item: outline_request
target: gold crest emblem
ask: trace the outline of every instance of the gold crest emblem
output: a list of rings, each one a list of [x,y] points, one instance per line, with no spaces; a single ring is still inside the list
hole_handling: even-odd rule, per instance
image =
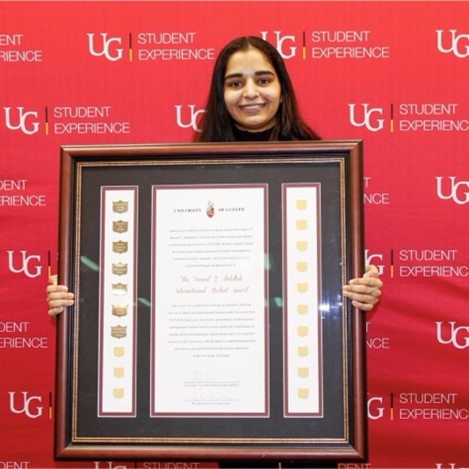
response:
[[[305,210],[307,207],[307,200],[305,199],[297,199],[296,202],[296,208],[299,210]]]
[[[297,306],[297,310],[298,314],[303,315],[308,313],[308,305],[304,304],[301,304]]]
[[[128,222],[123,220],[119,220],[117,221],[113,221],[112,226],[113,224],[113,231],[119,233],[124,233],[128,231]]]
[[[111,326],[111,336],[114,338],[120,339],[121,338],[125,338],[127,335],[127,326],[122,326],[119,325],[115,326]]]
[[[119,295],[123,295],[127,293],[127,284],[121,283],[115,283],[117,284],[112,284],[112,290],[113,294]]]
[[[113,397],[116,399],[121,399],[123,398],[125,393],[123,388],[113,388]]]
[[[296,246],[298,251],[306,251],[308,248],[308,242],[305,240],[300,240],[302,241],[297,241]]]
[[[112,248],[113,252],[120,254],[125,253],[128,251],[128,242],[122,241],[116,241],[112,243]]]
[[[297,283],[297,289],[298,293],[307,293],[308,289],[308,283],[304,282],[301,282]]]
[[[113,372],[114,377],[119,378],[123,378],[125,373],[125,371],[124,367],[114,367]]]
[[[112,315],[118,317],[123,317],[127,315],[128,306],[126,305],[112,305]]]
[[[302,230],[302,231],[307,229],[308,225],[308,224],[307,220],[297,220],[296,222],[296,226],[297,230]]]
[[[128,211],[128,202],[122,200],[118,200],[120,201],[113,202],[112,207],[113,205],[113,211],[116,213],[124,213]]]
[[[112,273],[119,276],[127,274],[128,270],[128,265],[123,263],[113,263],[112,266]]]

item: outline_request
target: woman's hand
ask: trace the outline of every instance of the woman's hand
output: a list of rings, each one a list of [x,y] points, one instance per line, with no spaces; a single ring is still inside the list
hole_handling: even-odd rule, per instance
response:
[[[371,311],[378,302],[381,295],[381,289],[384,283],[380,280],[377,268],[373,265],[366,266],[366,271],[363,277],[350,280],[348,284],[343,287],[343,293],[347,298],[351,299],[353,305],[363,311]],[[57,275],[52,275],[49,279],[49,284],[47,287],[47,300],[49,308],[48,312],[49,316],[53,317],[63,312],[65,307],[70,306],[74,304],[74,294],[68,290],[68,287],[64,285],[57,285]]]
[[[47,301],[49,308],[48,313],[50,317],[55,317],[64,311],[65,307],[70,306],[74,304],[74,294],[68,291],[68,287],[63,285],[57,285],[57,275],[53,275],[49,277],[49,284],[46,289],[47,295]]]
[[[363,311],[371,311],[378,302],[381,295],[381,290],[383,283],[379,277],[378,269],[373,265],[368,265],[363,277],[350,280],[348,284],[343,287],[343,293],[347,298],[351,299],[353,305]]]

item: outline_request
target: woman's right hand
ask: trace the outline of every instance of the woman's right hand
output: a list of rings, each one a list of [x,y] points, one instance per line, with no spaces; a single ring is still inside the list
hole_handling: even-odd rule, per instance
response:
[[[64,285],[57,285],[57,275],[53,275],[49,277],[49,284],[47,287],[47,301],[49,308],[48,313],[50,317],[55,317],[64,311],[65,307],[70,306],[74,304],[74,294],[68,290],[68,287]]]

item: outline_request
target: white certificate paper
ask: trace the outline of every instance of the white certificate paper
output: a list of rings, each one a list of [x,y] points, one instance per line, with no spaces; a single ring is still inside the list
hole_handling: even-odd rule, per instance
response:
[[[152,314],[152,372],[151,415],[156,416],[268,416],[268,366],[267,273],[266,269],[267,237],[267,186],[258,184],[246,185],[153,185]]]

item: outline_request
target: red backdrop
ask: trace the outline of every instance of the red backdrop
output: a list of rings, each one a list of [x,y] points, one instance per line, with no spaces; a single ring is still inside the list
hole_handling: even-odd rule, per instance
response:
[[[113,461],[53,462],[53,425],[55,322],[48,318],[45,297],[48,257],[56,270],[58,203],[59,146],[72,144],[189,142],[203,107],[214,58],[225,43],[239,34],[262,35],[278,47],[287,62],[306,119],[324,139],[364,139],[365,181],[366,252],[369,260],[381,269],[385,287],[380,306],[367,317],[367,347],[369,422],[369,461],[361,463],[338,462],[338,468],[460,468],[469,466],[469,382],[467,363],[469,350],[468,287],[469,265],[469,177],[468,150],[469,110],[469,6],[468,2],[242,2],[0,2],[0,286],[2,305],[0,312],[0,411],[2,434],[0,441],[0,468],[87,467],[91,468],[144,467],[210,467],[203,463],[123,462]]]

